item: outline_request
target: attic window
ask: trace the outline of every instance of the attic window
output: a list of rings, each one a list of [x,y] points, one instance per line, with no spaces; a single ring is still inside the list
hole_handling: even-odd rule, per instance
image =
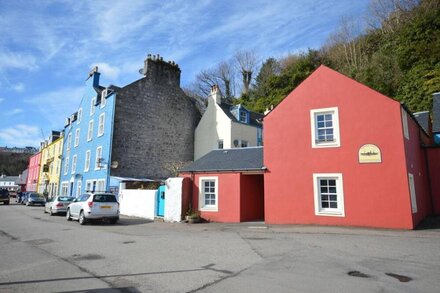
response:
[[[247,115],[246,111],[240,111],[240,115],[239,120],[241,122],[247,123]]]

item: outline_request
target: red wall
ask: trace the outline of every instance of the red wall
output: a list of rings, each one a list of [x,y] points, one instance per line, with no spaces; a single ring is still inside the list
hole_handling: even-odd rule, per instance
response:
[[[247,175],[241,174],[240,188],[241,192],[240,211],[241,209],[241,222],[245,221],[264,220],[264,175]]]
[[[431,190],[433,207],[433,213],[438,215],[440,212],[440,179],[439,181],[440,175],[440,147],[436,147],[438,148],[433,148],[427,149],[428,158],[429,160],[429,169],[431,186]]]
[[[37,191],[37,185],[39,174],[40,161],[41,157],[41,153],[40,152],[34,155],[35,156],[30,157],[29,161],[28,170],[28,174],[26,188],[27,191]]]
[[[264,161],[268,171],[265,176],[265,219],[267,223],[278,224],[306,224],[360,226],[413,229],[410,201],[401,116],[401,104],[365,86],[322,65],[276,107],[264,120],[264,134],[265,140]],[[314,209],[313,173],[342,173],[344,194],[345,217],[325,216],[316,216]],[[339,116],[341,146],[336,148],[312,148],[311,137],[310,110],[338,106]],[[359,164],[358,159],[359,147],[368,143],[376,144],[380,148],[382,155],[382,163],[370,164]]]

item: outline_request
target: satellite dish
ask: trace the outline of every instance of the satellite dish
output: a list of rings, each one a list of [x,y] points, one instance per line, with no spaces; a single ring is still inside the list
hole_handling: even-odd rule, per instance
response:
[[[118,161],[112,161],[111,166],[112,169],[116,169],[118,166]]]

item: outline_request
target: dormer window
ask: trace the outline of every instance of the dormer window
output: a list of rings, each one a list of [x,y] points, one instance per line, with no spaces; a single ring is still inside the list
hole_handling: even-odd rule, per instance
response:
[[[240,115],[239,120],[240,122],[247,123],[247,115],[246,111],[240,111]]]

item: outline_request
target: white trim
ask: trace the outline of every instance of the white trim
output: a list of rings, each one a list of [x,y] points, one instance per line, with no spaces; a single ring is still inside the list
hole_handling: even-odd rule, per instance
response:
[[[314,199],[315,215],[320,216],[328,216],[345,217],[344,197],[343,186],[343,178],[342,173],[313,173],[313,181]],[[321,208],[321,195],[319,181],[321,179],[332,179],[336,180],[337,208]]]
[[[68,155],[65,159],[64,171],[64,175],[67,175],[69,167],[69,157]]]
[[[80,123],[82,119],[82,111],[83,113],[82,108],[79,108],[77,116],[77,124],[81,124]]]
[[[106,103],[106,98],[108,94],[108,89],[104,89],[101,93],[101,103],[100,108],[101,108],[105,107]]]
[[[103,113],[99,115],[98,124],[98,132],[97,136],[99,137],[103,135],[104,133],[105,127],[104,129],[105,125],[105,113]]]
[[[85,163],[84,172],[88,172],[90,168],[91,152],[91,150],[87,150],[85,154]],[[87,155],[88,153],[88,157]]]
[[[78,128],[75,130],[75,134],[74,147],[77,147],[79,145],[80,139],[80,128]]]
[[[77,181],[77,185],[76,196],[79,197],[77,196],[81,195],[82,184],[82,180],[81,179]]]
[[[69,182],[70,181],[62,181],[61,184],[61,192],[60,192],[61,194],[60,195],[66,196],[68,194]]]
[[[87,140],[87,141],[91,141],[93,137],[93,129],[94,125],[94,121],[93,119],[89,121],[88,125]]]
[[[77,156],[76,154],[72,156],[72,168],[71,172],[73,175],[76,171],[77,160]]]
[[[104,179],[98,179],[96,185],[96,190],[94,191],[101,192],[105,192],[106,190],[106,180]],[[100,188],[100,183],[102,183],[102,190],[98,189]]]
[[[99,162],[98,163],[98,159],[102,158],[102,146],[100,146],[96,148],[95,161],[95,168],[93,169],[97,170],[100,170],[101,168],[101,166]]]
[[[312,148],[321,148],[336,147],[340,147],[341,143],[340,141],[339,120],[338,107],[332,107],[328,108],[314,109],[310,110],[311,135]],[[319,114],[324,114],[327,113],[332,113],[333,130],[334,142],[316,142],[316,131],[317,127],[316,122],[316,116]]]
[[[408,174],[409,184],[411,201],[411,205],[412,213],[417,213],[418,209],[417,208],[417,200],[415,187],[414,178],[413,174],[409,173]]]
[[[68,152],[71,148],[71,145],[72,135],[73,134],[69,133],[67,139],[67,144],[66,148]],[[47,156],[47,153],[44,155]]]
[[[408,120],[407,114],[404,108],[402,106],[401,110],[402,114],[402,123],[403,127],[404,137],[408,140],[410,139],[409,135]]]
[[[90,115],[91,117],[95,112],[95,107],[96,101],[96,97],[93,97],[91,100]]]
[[[214,177],[199,177],[199,211],[217,212],[218,210],[218,200],[219,202],[218,193],[218,177],[216,176]],[[203,187],[203,181],[214,181],[215,183],[215,205],[213,205],[205,206],[205,199]]]

